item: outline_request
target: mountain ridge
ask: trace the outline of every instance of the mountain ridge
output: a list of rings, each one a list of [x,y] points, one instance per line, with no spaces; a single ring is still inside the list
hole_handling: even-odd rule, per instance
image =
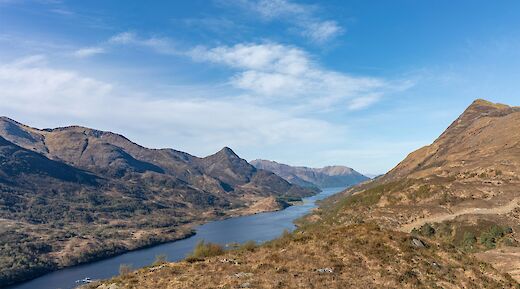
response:
[[[270,172],[257,169],[226,147],[212,155],[200,158],[174,149],[148,149],[119,134],[78,126],[41,129],[33,128],[6,117],[0,117],[0,242],[12,250],[0,250],[0,286],[33,277],[57,268],[69,266],[153,244],[174,240],[192,234],[191,226],[205,221],[284,208],[288,205],[284,200],[314,195],[314,191],[291,184]]]
[[[369,179],[369,178],[359,173],[353,169],[345,166],[328,166],[321,168],[312,168],[301,166],[291,166],[273,161],[257,159],[250,162],[254,167],[271,171],[292,183],[304,186],[315,186],[320,188],[333,187],[344,187],[351,186]]]

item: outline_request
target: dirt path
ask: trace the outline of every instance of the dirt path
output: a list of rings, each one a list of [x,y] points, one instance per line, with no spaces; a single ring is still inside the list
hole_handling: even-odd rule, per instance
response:
[[[398,229],[403,232],[411,232],[414,228],[418,228],[427,223],[437,223],[445,221],[452,220],[459,216],[468,214],[475,215],[505,214],[510,212],[516,208],[520,199],[520,198],[515,198],[510,202],[502,206],[491,208],[470,208],[459,211],[454,213],[448,214],[436,215],[425,218],[420,219],[408,224],[405,224]]]

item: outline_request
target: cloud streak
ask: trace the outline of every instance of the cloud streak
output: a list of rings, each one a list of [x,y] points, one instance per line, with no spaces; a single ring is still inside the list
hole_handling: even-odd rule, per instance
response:
[[[161,146],[172,147],[203,155],[211,153],[226,145],[238,148],[266,146],[281,144],[288,145],[300,143],[310,143],[322,139],[328,139],[333,136],[338,127],[325,121],[298,116],[272,108],[237,99],[187,98],[174,98],[175,93],[165,98],[151,97],[150,93],[127,91],[117,85],[85,76],[77,72],[49,67],[42,55],[0,65],[0,111],[20,121],[49,126],[79,124],[119,132],[123,132],[136,141],[154,147]]]
[[[239,97],[252,99],[257,103],[281,106],[302,113],[309,111],[319,112],[329,110],[333,108],[345,108],[349,110],[358,110],[366,108],[382,100],[385,94],[410,88],[400,83],[396,83],[380,78],[364,76],[355,76],[321,67],[313,57],[303,49],[293,46],[270,42],[260,43],[240,43],[230,46],[221,46],[211,47],[199,46],[182,50],[176,48],[173,41],[167,38],[147,38],[141,37],[131,32],[123,32],[112,37],[105,43],[109,46],[122,45],[144,47],[162,55],[177,57],[188,57],[198,63],[210,63],[228,68],[230,73],[226,84],[232,88],[240,90],[241,94],[228,95],[235,98]],[[99,51],[86,49],[76,51],[78,57],[82,56],[86,57]]]
[[[354,76],[326,69],[319,66],[308,53],[296,47],[272,43],[257,44],[251,43],[231,46],[222,46],[211,48],[198,47],[190,52],[191,57],[197,61],[204,61],[227,66],[236,71],[229,83],[234,87],[242,90],[249,94],[261,99],[286,103],[292,106],[307,110],[328,109],[339,104],[353,110],[365,108],[377,102],[387,90],[394,89],[388,81],[379,78]]]
[[[312,42],[319,44],[323,44],[337,37],[345,32],[344,28],[340,26],[338,22],[330,19],[323,19],[317,16],[317,7],[315,6],[300,4],[287,0],[235,0],[229,2],[242,9],[260,17],[263,21],[275,21],[286,22],[293,26],[298,33]]]
[[[85,58],[100,54],[106,53],[106,49],[102,47],[86,47],[77,50],[73,52],[73,55],[78,58]]]
[[[159,53],[165,54],[176,55],[181,53],[175,47],[173,43],[170,39],[157,37],[143,38],[138,37],[135,33],[131,32],[125,32],[115,35],[108,40],[108,44],[113,45],[130,45],[143,47],[152,49]]]
[[[311,111],[320,112],[332,109],[345,108],[349,110],[358,110],[366,108],[380,101],[388,93],[407,89],[411,85],[374,77],[364,76],[356,76],[328,69],[319,65],[313,56],[299,47],[271,42],[257,43],[240,43],[229,46],[224,45],[212,47],[199,46],[182,50],[177,48],[172,39],[154,37],[146,38],[131,32],[124,32],[115,35],[101,45],[79,49],[74,52],[75,57],[83,58],[113,50],[113,46],[130,46],[146,48],[163,55],[175,57],[187,57],[199,63],[210,63],[228,68],[229,72],[228,81],[223,84],[241,92],[237,93],[231,91],[228,97],[239,98],[247,98],[263,105],[275,105],[301,113]]]

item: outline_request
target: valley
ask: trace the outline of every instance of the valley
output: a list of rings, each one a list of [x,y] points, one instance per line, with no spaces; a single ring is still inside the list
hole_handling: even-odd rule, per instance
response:
[[[142,1],[0,0],[0,289],[520,289],[520,1],[431,1],[255,0]]]
[[[388,173],[372,181],[360,184],[324,200],[317,209],[297,221],[298,230],[258,247],[213,253],[175,263],[167,263],[156,271],[146,268],[122,275],[86,288],[156,288],[177,288],[190,285],[200,288],[228,287],[233,288],[435,288],[519,288],[518,280],[519,214],[518,194],[520,166],[520,136],[517,129],[520,124],[520,108],[497,104],[477,99],[465,111],[433,144],[415,151]],[[232,264],[222,264],[223,259],[238,260]]]
[[[136,249],[185,238],[193,234],[193,226],[206,222],[230,217],[282,209],[288,206],[291,201],[314,195],[318,191],[293,185],[272,173],[257,169],[227,148],[205,158],[200,158],[172,149],[147,149],[132,142],[120,135],[76,126],[53,129],[35,129],[5,117],[0,119],[0,239],[0,284],[5,285],[33,278],[50,271],[112,256]]]
[[[45,275],[30,281],[8,287],[10,289],[30,289],[34,288],[45,289],[55,289],[57,284],[63,289],[70,289],[78,285],[75,281],[88,277],[94,280],[108,278],[119,275],[120,265],[127,265],[134,269],[148,267],[156,261],[158,255],[170,261],[178,261],[184,259],[193,249],[200,240],[222,244],[228,248],[232,248],[234,244],[242,244],[253,241],[258,244],[277,238],[286,230],[291,231],[295,229],[294,220],[308,213],[317,206],[316,202],[342,190],[344,188],[329,188],[318,194],[304,199],[302,203],[287,208],[283,210],[239,217],[235,217],[223,220],[210,222],[194,227],[196,234],[188,238],[126,253],[110,258],[90,263],[59,270]]]

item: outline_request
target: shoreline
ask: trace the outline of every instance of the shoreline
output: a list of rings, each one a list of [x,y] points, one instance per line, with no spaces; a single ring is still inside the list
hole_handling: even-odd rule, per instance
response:
[[[165,241],[160,241],[137,247],[132,249],[122,250],[113,254],[101,255],[80,263],[68,266],[60,266],[50,269],[41,271],[42,273],[29,278],[11,283],[1,285],[0,288],[6,289],[10,289],[14,287],[31,281],[60,270],[82,266],[119,256],[132,252],[138,251],[165,244],[184,240],[192,237],[197,234],[196,229],[199,226],[212,222],[226,220],[228,219],[246,216],[251,216],[263,213],[282,211],[290,207],[303,204],[303,202],[296,202],[297,204],[288,203],[290,206],[275,208],[277,209],[267,210],[249,213],[247,211],[251,207],[246,207],[236,211],[231,211],[229,215],[217,216],[214,218],[203,221],[195,221],[189,224],[186,224],[186,230],[190,231],[183,236]],[[317,192],[312,195],[302,198],[302,199],[314,196],[321,192]],[[240,213],[242,210],[244,213]]]

